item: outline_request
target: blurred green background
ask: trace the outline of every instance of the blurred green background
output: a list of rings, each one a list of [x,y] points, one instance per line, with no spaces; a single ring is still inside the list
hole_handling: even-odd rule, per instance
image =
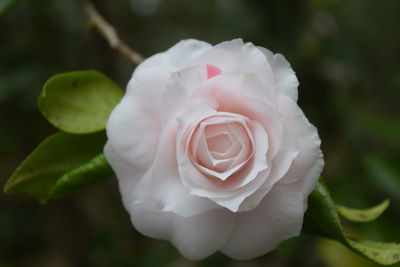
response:
[[[400,15],[400,0],[347,0],[196,0],[125,0],[115,1],[99,0],[94,2],[98,9],[117,29],[122,39],[146,57],[164,50],[181,39],[197,38],[214,44],[239,37],[283,54],[291,63],[300,80],[299,103],[312,123],[319,129],[326,166],[323,174],[337,203],[360,208],[371,206],[388,197],[392,201],[389,209],[375,222],[365,224],[345,223],[347,231],[354,236],[385,241],[400,241]],[[23,266],[53,267],[76,266],[229,266],[237,267],[284,266],[375,267],[332,241],[302,236],[286,242],[275,251],[252,261],[235,262],[218,253],[205,261],[191,262],[183,259],[169,243],[144,237],[136,232],[122,206],[115,179],[111,179],[44,206],[25,196],[0,194],[0,267]],[[95,31],[89,29],[81,1],[39,0],[0,0],[0,183],[1,187],[25,156],[46,136],[56,131],[40,114],[36,106],[36,99],[44,82],[51,76],[61,72],[86,69],[100,70],[124,87],[129,79],[134,67],[127,59],[110,49],[106,41]]]

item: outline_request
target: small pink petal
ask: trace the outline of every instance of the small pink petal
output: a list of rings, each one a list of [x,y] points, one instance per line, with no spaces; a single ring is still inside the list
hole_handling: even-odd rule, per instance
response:
[[[217,67],[212,65],[208,65],[207,63],[207,78],[210,79],[215,76],[217,76],[221,74],[222,73],[221,69],[220,69]]]

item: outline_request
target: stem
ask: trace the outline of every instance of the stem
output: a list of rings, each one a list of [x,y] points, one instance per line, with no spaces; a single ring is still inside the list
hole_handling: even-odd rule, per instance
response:
[[[118,50],[121,54],[127,57],[135,64],[140,64],[144,59],[140,54],[131,48],[124,42],[120,39],[114,27],[107,22],[101,15],[94,6],[89,0],[84,1],[84,9],[91,23],[96,27],[99,32],[108,42],[111,48]]]

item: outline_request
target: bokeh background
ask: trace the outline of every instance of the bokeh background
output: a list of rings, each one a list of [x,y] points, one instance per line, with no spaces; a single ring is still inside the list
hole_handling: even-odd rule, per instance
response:
[[[145,56],[162,51],[184,38],[197,38],[214,44],[239,37],[283,54],[291,63],[300,80],[299,103],[312,123],[319,129],[326,162],[326,167],[323,174],[337,203],[362,208],[376,204],[386,198],[391,198],[391,206],[378,220],[367,224],[344,223],[347,231],[355,236],[384,241],[400,241],[400,15],[400,1],[396,0],[267,0],[121,0],[117,1],[99,0],[93,2],[100,11],[117,29],[122,39]],[[136,232],[122,206],[114,178],[43,206],[26,196],[0,194],[0,267],[23,266],[53,267],[82,266],[226,266],[240,267],[285,266],[367,267],[376,265],[363,260],[334,242],[307,236],[303,236],[287,241],[272,253],[254,260],[238,262],[217,254],[203,261],[193,262],[183,259],[169,243],[144,237]],[[129,60],[109,48],[107,42],[95,31],[88,27],[81,0],[0,0],[0,183],[1,187],[26,155],[45,137],[56,131],[40,114],[36,106],[36,99],[45,81],[54,74],[73,70],[94,69],[102,71],[124,87],[134,68]]]

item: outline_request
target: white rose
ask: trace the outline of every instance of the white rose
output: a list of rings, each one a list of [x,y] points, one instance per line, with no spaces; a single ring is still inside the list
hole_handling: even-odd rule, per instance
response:
[[[131,216],[132,222],[137,230],[147,236],[168,240],[188,259],[202,259],[219,250],[227,256],[237,259],[247,259],[259,256],[277,247],[280,242],[300,233],[308,196],[315,185],[324,165],[317,130],[307,119],[296,103],[298,81],[291,67],[282,55],[272,53],[267,49],[236,39],[213,46],[199,40],[183,40],[165,52],[150,57],[137,67],[127,87],[127,92],[110,116],[107,127],[108,141],[105,147],[105,154],[117,176],[124,205]]]

